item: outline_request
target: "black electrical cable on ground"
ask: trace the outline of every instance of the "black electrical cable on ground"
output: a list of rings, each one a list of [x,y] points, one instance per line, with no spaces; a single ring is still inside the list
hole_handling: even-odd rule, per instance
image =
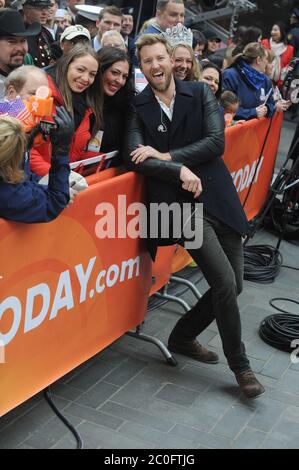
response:
[[[274,301],[285,301],[294,303],[299,306],[299,302],[286,298],[275,298],[270,300],[270,304],[276,309],[285,313],[271,315],[265,318],[261,323],[259,329],[259,334],[262,340],[274,348],[287,352],[293,352],[295,347],[298,343],[294,346],[292,342],[295,340],[299,341],[299,314],[293,314],[274,305]]]
[[[54,403],[51,397],[50,393],[50,389],[48,386],[44,391],[44,395],[46,400],[51,408],[54,412],[68,428],[71,431],[75,438],[77,443],[77,449],[83,449],[83,441],[81,437],[77,431],[74,427],[58,409]]]
[[[267,245],[251,245],[253,246],[244,245],[244,279],[262,283],[270,283],[274,281],[280,270],[282,263],[282,255],[277,249]]]

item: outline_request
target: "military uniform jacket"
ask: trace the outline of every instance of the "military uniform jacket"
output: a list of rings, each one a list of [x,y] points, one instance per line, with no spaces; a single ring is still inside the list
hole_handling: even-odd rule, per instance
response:
[[[47,29],[42,26],[41,32],[35,36],[28,37],[28,41],[29,53],[32,57],[34,62],[34,65],[40,68],[44,68],[44,67],[48,66],[51,60],[51,51],[50,46],[54,40],[51,34]]]

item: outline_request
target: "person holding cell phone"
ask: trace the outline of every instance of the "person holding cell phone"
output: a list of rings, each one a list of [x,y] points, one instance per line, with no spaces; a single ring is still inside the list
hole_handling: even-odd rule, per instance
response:
[[[65,106],[74,119],[74,132],[70,148],[70,163],[97,155],[98,155],[100,150],[90,146],[103,126],[102,110],[103,104],[103,94],[102,77],[96,54],[89,45],[77,44],[71,51],[60,59],[51,67],[47,69],[48,79],[48,85],[51,91],[54,102],[53,110],[55,115],[55,110],[57,106]],[[31,170],[38,175],[43,176],[49,172],[52,150],[51,139],[47,139],[44,143],[37,148],[33,148],[30,153],[30,164]]]
[[[49,222],[57,217],[68,204],[70,199],[69,186],[69,151],[73,133],[74,123],[72,118],[65,108],[57,108],[57,113],[54,118],[55,124],[51,131],[52,155],[50,163],[49,180],[48,185],[39,184],[32,178],[28,169],[28,154],[27,150],[28,140],[21,121],[11,116],[0,116],[0,217],[13,221],[27,223]]]
[[[259,42],[249,44],[244,48],[243,53],[237,55],[232,65],[227,69],[225,69],[222,75],[222,82],[223,90],[228,90],[234,92],[237,96],[241,103],[235,119],[243,119],[247,120],[255,118],[260,119],[266,117],[271,117],[275,112],[275,104],[272,89],[272,83],[266,74],[266,69],[268,62],[265,48]]]

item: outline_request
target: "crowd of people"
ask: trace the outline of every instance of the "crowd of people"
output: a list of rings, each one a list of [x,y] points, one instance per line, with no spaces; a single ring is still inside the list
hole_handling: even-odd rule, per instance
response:
[[[183,0],[157,0],[156,16],[148,20],[134,38],[134,8],[119,8],[119,2],[101,2],[103,8],[93,5],[84,7],[84,0],[25,0],[19,10],[3,5],[0,11],[0,67],[1,101],[16,106],[20,99],[25,103],[41,89],[48,88],[53,101],[52,116],[44,116],[48,124],[47,133],[40,123],[25,131],[20,118],[6,111],[0,117],[0,217],[28,223],[50,221],[56,217],[77,193],[69,189],[69,163],[114,150],[120,151],[114,165],[122,164],[145,175],[149,185],[149,202],[204,202],[204,242],[202,248],[189,251],[207,278],[210,288],[197,305],[178,322],[169,339],[169,348],[200,361],[214,363],[218,361],[217,355],[199,344],[196,337],[216,318],[226,357],[239,385],[247,397],[259,397],[265,390],[251,371],[241,338],[241,329],[237,298],[242,288],[243,259],[242,254],[242,237],[247,231],[247,221],[228,171],[221,158],[224,147],[224,128],[251,119],[260,119],[288,109],[291,103],[281,98],[281,85],[292,57],[298,54],[299,9],[293,10],[288,40],[287,27],[279,22],[273,25],[269,37],[263,38],[262,31],[255,27],[240,27],[228,45],[224,44],[216,32],[210,29],[190,31],[183,26],[185,9]],[[139,67],[149,85],[138,95],[134,87],[134,71]],[[153,258],[160,240],[155,240],[150,247]],[[48,185],[38,184],[39,179],[49,174]]]

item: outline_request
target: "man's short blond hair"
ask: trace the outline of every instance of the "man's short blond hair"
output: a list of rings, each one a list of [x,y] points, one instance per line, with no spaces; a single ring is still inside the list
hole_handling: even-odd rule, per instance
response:
[[[164,45],[170,57],[171,53],[171,47],[167,41],[164,37],[158,34],[146,34],[144,35],[143,35],[137,40],[136,45],[136,54],[139,62],[140,64],[140,53],[142,48],[146,46],[149,46],[161,43],[162,44]]]

